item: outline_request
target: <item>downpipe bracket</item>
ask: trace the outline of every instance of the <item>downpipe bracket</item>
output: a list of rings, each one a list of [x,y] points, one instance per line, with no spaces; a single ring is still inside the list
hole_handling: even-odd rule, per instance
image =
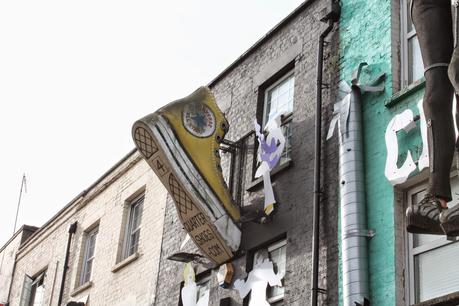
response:
[[[365,237],[370,239],[374,237],[376,234],[376,233],[373,229],[369,229],[367,230],[348,230],[343,236],[344,239],[354,237]]]

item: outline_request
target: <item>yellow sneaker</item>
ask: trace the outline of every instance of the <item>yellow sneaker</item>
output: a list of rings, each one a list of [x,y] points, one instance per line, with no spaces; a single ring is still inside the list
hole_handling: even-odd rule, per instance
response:
[[[138,149],[160,179],[174,200],[179,217],[184,227],[196,244],[208,258],[218,264],[228,261],[233,257],[233,253],[239,248],[241,233],[239,228],[236,224],[240,218],[239,209],[233,202],[221,172],[219,148],[229,126],[223,114],[218,107],[210,90],[206,87],[202,87],[187,97],[170,103],[157,111],[135,122],[132,131],[133,138]]]

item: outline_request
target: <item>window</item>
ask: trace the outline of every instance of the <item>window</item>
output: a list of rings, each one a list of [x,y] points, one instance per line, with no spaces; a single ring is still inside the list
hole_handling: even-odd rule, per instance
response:
[[[27,275],[25,275],[22,293],[20,305],[23,306],[40,306],[44,305],[44,286],[45,270],[36,277],[32,278]]]
[[[445,236],[413,234],[408,234],[408,274],[406,278],[409,282],[406,287],[409,289],[407,301],[410,305],[428,300],[458,291],[459,291],[459,266],[456,259],[459,258],[459,242],[448,241]],[[408,206],[421,200],[426,192],[425,186],[421,186],[413,189],[408,192]],[[449,204],[451,206],[458,202],[459,186],[459,179],[456,177],[451,180],[453,199]]]
[[[410,0],[401,0],[401,59],[402,87],[405,87],[423,77],[424,73],[424,68],[422,60],[420,48],[417,35],[411,20],[410,5]]]
[[[278,274],[281,273],[285,276],[286,268],[286,239],[282,240],[272,244],[266,248],[262,250],[257,251],[254,255],[254,259],[256,259],[258,255],[267,250],[269,258],[273,263],[274,269],[274,273]],[[266,296],[269,303],[274,306],[283,305],[284,291],[284,287],[278,286],[271,287],[268,283],[267,295]]]
[[[294,91],[294,74],[292,70],[290,72],[276,82],[265,90],[264,102],[262,127],[264,127],[268,121],[278,115],[283,115],[282,120],[284,135],[286,139],[285,147],[281,157],[280,164],[290,159],[291,155],[291,116],[293,111]]]
[[[96,240],[98,232],[98,227],[97,227],[86,233],[86,240],[84,246],[84,252],[82,268],[81,276],[80,281],[80,286],[90,281],[94,258],[95,258],[95,250]]]
[[[203,278],[197,281],[197,290],[198,288],[197,301],[199,301],[204,297],[204,300],[209,299],[208,294],[209,296],[210,292],[210,276]],[[204,296],[206,296],[207,294],[207,297]]]
[[[195,303],[198,303],[195,305],[208,305],[209,298],[210,292],[210,279],[211,275],[209,273],[203,272],[204,276],[200,275],[196,277],[196,282],[197,292],[196,299]],[[184,286],[184,282],[182,282],[180,292],[179,306],[183,306],[182,295],[182,291]]]
[[[140,234],[142,212],[143,208],[144,196],[142,193],[142,195],[133,200],[130,205],[129,214],[129,220],[127,226],[126,232],[126,236],[124,248],[124,255],[123,259],[128,257],[132,255],[137,252]]]

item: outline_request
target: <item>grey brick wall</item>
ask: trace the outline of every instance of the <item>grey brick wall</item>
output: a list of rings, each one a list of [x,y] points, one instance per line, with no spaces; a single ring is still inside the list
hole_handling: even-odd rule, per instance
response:
[[[253,129],[253,120],[256,116],[260,122],[263,89],[271,83],[284,71],[293,68],[295,77],[294,110],[292,123],[292,164],[276,174],[272,178],[279,209],[272,222],[265,224],[248,223],[243,225],[243,238],[241,255],[233,261],[236,271],[234,279],[244,277],[249,270],[245,263],[250,262],[251,254],[259,247],[279,237],[287,236],[287,273],[284,280],[285,290],[284,305],[306,305],[309,301],[310,295],[312,231],[312,215],[314,152],[314,124],[316,84],[316,69],[318,38],[326,25],[319,21],[326,1],[310,1],[311,5],[304,5],[301,11],[279,28],[234,66],[210,84],[220,106],[225,113],[230,124],[230,130],[225,139],[236,141]],[[320,287],[328,291],[320,297],[321,305],[338,305],[338,246],[337,237],[338,187],[337,182],[338,170],[337,137],[323,144],[323,198],[321,203],[320,268]],[[164,232],[157,292],[155,305],[178,305],[184,264],[168,261],[167,257],[178,251],[185,234],[179,221],[172,201],[168,198],[164,227]],[[324,82],[331,83],[331,89],[336,88],[338,66],[337,44],[338,38],[336,32],[332,32],[326,51]],[[248,154],[242,186],[244,191],[241,204],[245,206],[263,202],[261,183],[247,190],[251,183],[252,155]],[[235,305],[243,305],[235,290],[217,288],[216,271],[212,271],[211,305],[219,305],[219,301],[225,297],[232,297]],[[325,137],[332,112],[332,105],[335,101],[333,91],[324,90],[323,135]],[[185,251],[198,252],[190,241]],[[228,156],[224,156],[222,163],[226,168],[229,164]]]

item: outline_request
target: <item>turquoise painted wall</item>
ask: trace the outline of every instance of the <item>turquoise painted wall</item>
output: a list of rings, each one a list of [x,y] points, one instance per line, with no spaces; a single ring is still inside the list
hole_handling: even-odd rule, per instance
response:
[[[392,89],[391,28],[391,0],[341,0],[342,8],[342,14],[340,24],[340,54],[342,58],[340,75],[340,79],[350,82],[352,73],[361,61],[369,63],[361,78],[361,83],[372,79],[381,72],[386,72],[385,90],[384,94],[365,94],[363,101],[364,139],[365,156],[366,194],[368,221],[369,228],[375,230],[376,236],[369,241],[369,258],[371,301],[371,305],[384,306],[396,306],[395,273],[395,235],[394,212],[394,190],[384,174],[386,156],[385,131],[390,120],[397,114],[408,108],[412,109],[415,115],[419,113],[415,105],[421,97],[423,90],[418,90],[391,107],[386,107],[385,103],[391,99],[393,93]],[[399,133],[399,156],[398,163],[403,164],[408,148],[416,161],[422,148],[419,127],[408,134]],[[342,286],[340,285],[340,297],[342,294]]]
[[[361,61],[369,64],[361,78],[362,82],[370,79],[382,71],[387,74],[385,94],[373,95],[366,95],[363,100],[364,138],[366,177],[366,191],[368,226],[376,231],[376,236],[369,241],[370,296],[371,304],[380,306],[395,305],[395,270],[394,247],[395,242],[393,208],[393,188],[385,178],[384,169],[386,155],[385,150],[384,136],[385,126],[393,115],[385,109],[385,101],[392,96],[391,55],[391,16],[390,1],[366,0],[342,0],[342,14],[340,24],[340,54],[342,58],[340,78],[350,83],[352,73],[358,66]]]

